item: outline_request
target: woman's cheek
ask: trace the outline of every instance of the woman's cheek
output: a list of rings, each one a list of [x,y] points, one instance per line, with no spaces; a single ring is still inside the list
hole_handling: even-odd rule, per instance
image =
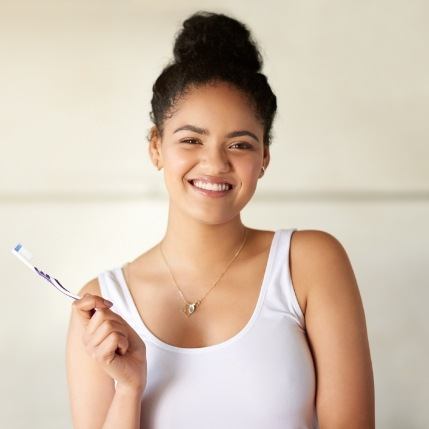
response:
[[[260,172],[260,168],[259,164],[255,163],[250,163],[252,164],[247,164],[243,165],[242,170],[243,183],[244,182],[246,182],[247,186],[251,186],[251,184],[253,184],[257,182]]]

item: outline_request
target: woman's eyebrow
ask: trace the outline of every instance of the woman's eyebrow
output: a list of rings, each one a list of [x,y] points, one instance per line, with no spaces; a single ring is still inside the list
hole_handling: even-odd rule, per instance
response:
[[[173,134],[179,131],[186,130],[192,131],[200,134],[207,135],[210,133],[207,129],[202,128],[189,124],[187,124],[176,129],[173,133]],[[257,136],[253,133],[247,130],[238,130],[229,133],[224,137],[230,138],[234,137],[245,136],[246,135],[251,137],[257,141],[259,144],[259,140]]]

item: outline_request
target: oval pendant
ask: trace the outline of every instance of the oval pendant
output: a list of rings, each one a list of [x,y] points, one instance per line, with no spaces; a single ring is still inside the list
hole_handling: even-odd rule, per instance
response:
[[[183,310],[185,314],[189,317],[196,311],[199,302],[198,301],[193,303],[187,304],[189,303],[185,304],[185,306]]]

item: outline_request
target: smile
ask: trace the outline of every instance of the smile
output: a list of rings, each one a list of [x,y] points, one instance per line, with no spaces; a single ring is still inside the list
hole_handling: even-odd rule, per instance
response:
[[[210,184],[199,181],[195,181],[195,182],[191,180],[187,182],[191,185],[192,189],[202,195],[210,197],[221,197],[226,195],[234,188],[230,185],[224,184],[220,185],[216,184]]]

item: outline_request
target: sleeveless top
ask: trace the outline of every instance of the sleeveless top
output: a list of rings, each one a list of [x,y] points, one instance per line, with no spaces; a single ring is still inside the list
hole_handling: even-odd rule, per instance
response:
[[[316,384],[315,366],[306,336],[304,316],[297,300],[290,276],[289,261],[290,239],[295,228],[275,230],[271,244],[269,254],[257,302],[250,320],[237,334],[225,341],[211,346],[195,348],[177,347],[163,342],[150,331],[142,320],[128,288],[121,267],[102,272],[98,276],[102,297],[113,302],[112,310],[123,318],[143,340],[146,346],[147,362],[147,384],[142,397],[141,414],[141,429],[197,428],[212,429],[224,428],[243,429],[319,429],[315,406]]]

